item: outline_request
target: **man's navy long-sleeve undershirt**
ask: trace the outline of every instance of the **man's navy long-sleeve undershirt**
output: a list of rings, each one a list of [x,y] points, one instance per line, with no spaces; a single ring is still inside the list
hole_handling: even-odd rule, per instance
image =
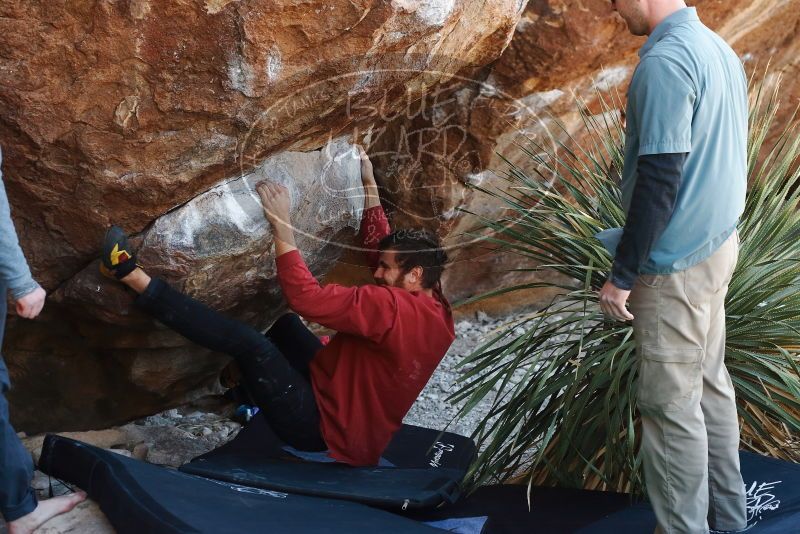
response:
[[[660,238],[667,226],[674,211],[681,182],[683,167],[688,153],[656,154],[638,156],[637,161],[637,178],[621,240],[617,248],[610,279],[613,285],[621,289],[631,290],[638,275],[640,267],[648,258],[653,245]]]

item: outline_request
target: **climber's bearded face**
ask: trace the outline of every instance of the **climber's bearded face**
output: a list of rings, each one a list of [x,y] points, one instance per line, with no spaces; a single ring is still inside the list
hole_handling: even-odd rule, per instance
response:
[[[421,268],[416,268],[406,271],[397,261],[396,252],[392,250],[385,250],[380,253],[379,263],[377,267],[373,272],[373,277],[377,285],[395,287],[411,291],[418,291],[422,289],[419,278]]]
[[[640,36],[648,35],[650,30],[646,11],[647,5],[647,0],[612,0],[612,4],[614,8],[625,21],[629,30],[633,35]]]

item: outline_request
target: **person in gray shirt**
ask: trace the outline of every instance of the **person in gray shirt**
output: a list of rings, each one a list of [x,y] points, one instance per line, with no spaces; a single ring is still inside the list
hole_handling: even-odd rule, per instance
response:
[[[8,523],[8,534],[29,534],[50,519],[71,509],[86,498],[85,493],[79,492],[38,502],[30,484],[33,473],[32,457],[23,446],[10,423],[8,405],[5,395],[10,387],[8,371],[0,352],[0,512]],[[11,217],[10,208],[0,170],[0,349],[2,345],[7,309],[7,292],[14,303],[17,315],[27,319],[34,319],[39,315],[45,303],[46,293],[33,278],[20,246]],[[2,165],[2,154],[0,150],[0,165]]]

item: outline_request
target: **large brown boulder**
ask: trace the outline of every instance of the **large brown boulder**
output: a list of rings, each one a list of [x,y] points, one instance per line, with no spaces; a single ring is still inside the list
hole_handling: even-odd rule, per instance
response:
[[[96,274],[98,242],[106,225],[116,221],[135,234],[149,268],[208,304],[263,328],[283,309],[274,278],[270,236],[251,191],[255,181],[267,175],[291,185],[295,220],[304,232],[301,247],[313,271],[332,281],[368,281],[357,251],[351,250],[360,205],[358,168],[350,150],[352,142],[368,142],[394,226],[424,226],[439,231],[455,260],[446,274],[445,287],[455,301],[531,276],[511,269],[528,265],[517,257],[492,253],[465,233],[476,223],[460,209],[492,217],[504,208],[464,184],[501,185],[502,155],[524,167],[530,163],[515,145],[521,134],[553,143],[555,118],[573,133],[581,130],[573,95],[585,98],[590,109],[597,112],[596,91],[624,96],[643,38],[632,37],[606,0],[421,0],[308,2],[251,0],[71,2],[15,1],[0,4],[0,141],[4,150],[3,170],[23,246],[50,298],[42,318],[34,322],[11,319],[4,349],[17,389],[11,394],[16,423],[28,431],[96,428],[154,412],[212,390],[224,357],[195,347],[135,311],[131,295]],[[784,75],[782,118],[787,117],[800,98],[798,67],[800,0],[698,0],[701,19],[731,42],[750,72],[767,64]],[[533,290],[493,301],[496,309],[542,304],[551,294]]]
[[[103,426],[157,411],[208,391],[226,359],[192,345],[132,309],[132,296],[96,274],[96,260],[104,227],[116,222],[135,235],[147,267],[214,307],[263,328],[283,309],[275,279],[270,234],[252,190],[256,181],[265,177],[282,180],[293,192],[293,218],[302,234],[300,245],[313,272],[323,274],[353,239],[361,205],[359,167],[350,147],[377,112],[395,115],[437,83],[472,72],[497,58],[510,39],[522,8],[518,0],[357,0],[322,2],[256,0],[55,2],[12,0],[0,4],[0,140],[4,154],[3,173],[21,241],[35,275],[51,295],[44,313],[35,323],[11,319],[4,352],[16,387],[11,394],[15,424],[23,431],[82,429]]]

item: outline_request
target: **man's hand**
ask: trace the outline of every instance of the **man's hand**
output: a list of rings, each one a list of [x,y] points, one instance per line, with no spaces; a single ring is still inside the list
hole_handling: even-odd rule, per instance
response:
[[[263,181],[255,186],[265,211],[265,215],[272,228],[276,257],[296,249],[293,230],[290,218],[290,199],[288,190],[284,187],[269,181]]]
[[[44,305],[46,297],[46,292],[40,287],[35,290],[22,297],[16,301],[16,311],[19,316],[28,319],[33,319],[37,317],[41,311]]]
[[[290,218],[289,214],[290,210],[290,199],[288,191],[284,186],[268,181],[262,181],[256,185],[256,190],[259,195],[267,219],[273,227],[280,224],[288,224]]]
[[[616,320],[623,321],[633,320],[634,316],[630,313],[626,307],[626,303],[630,294],[630,290],[621,289],[612,284],[610,280],[606,281],[599,293],[599,298],[600,306],[604,314]]]
[[[362,145],[356,145],[361,159],[361,174],[365,197],[365,201],[364,209],[368,209],[380,205],[379,193],[374,176],[372,164]]]

